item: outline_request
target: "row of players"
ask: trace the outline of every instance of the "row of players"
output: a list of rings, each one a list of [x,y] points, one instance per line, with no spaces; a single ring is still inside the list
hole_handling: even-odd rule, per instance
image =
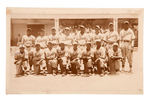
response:
[[[67,71],[71,71],[71,75],[72,74],[78,75],[82,73],[80,73],[80,69],[82,66],[84,70],[84,74],[87,75],[94,72],[98,74],[103,75],[106,70],[112,74],[119,70],[120,68],[120,62],[122,58],[121,50],[118,48],[118,44],[116,43],[113,44],[113,49],[109,51],[108,57],[106,56],[106,52],[104,47],[101,46],[101,42],[100,41],[96,41],[96,48],[94,49],[91,48],[91,43],[89,42],[87,42],[85,47],[86,49],[82,52],[79,51],[78,47],[79,47],[77,43],[73,43],[73,47],[71,51],[68,51],[64,43],[60,43],[60,47],[57,51],[55,48],[55,44],[48,42],[47,49],[41,49],[40,45],[39,43],[35,44],[35,48],[29,53],[30,52],[26,52],[25,47],[24,45],[20,45],[19,48],[20,48],[19,52],[16,52],[15,57],[15,62],[17,70],[17,76],[19,75],[27,74],[27,72],[28,68],[31,72],[33,65],[33,69],[34,73],[38,75],[38,74],[42,73],[43,75],[46,74],[46,73],[55,75],[58,73],[58,69],[61,69],[60,70],[62,75],[65,75],[69,72]],[[108,61],[109,61],[110,67],[107,66]],[[29,69],[28,67],[28,63],[30,67]]]
[[[127,57],[129,63],[130,69],[131,72],[132,70],[132,57],[133,45],[134,35],[133,31],[129,28],[129,22],[126,21],[124,24],[124,28],[121,31],[119,37],[118,33],[113,30],[113,25],[111,22],[109,25],[109,31],[104,35],[100,33],[100,29],[98,27],[95,31],[95,35],[91,35],[91,33],[85,33],[85,28],[81,25],[81,29],[78,34],[70,34],[68,28],[66,28],[64,32],[60,35],[56,34],[56,31],[53,27],[52,32],[51,36],[50,34],[48,41],[45,35],[43,35],[43,31],[41,32],[41,36],[40,36],[35,39],[34,39],[32,35],[30,34],[31,30],[28,30],[27,35],[23,37],[22,42],[25,46],[20,46],[20,51],[15,54],[15,63],[17,66],[17,75],[19,75],[24,72],[23,69],[26,70],[26,67],[21,68],[23,67],[21,66],[28,66],[22,62],[27,62],[30,66],[30,71],[33,64],[34,68],[34,73],[39,74],[41,69],[43,70],[47,70],[48,73],[52,73],[57,74],[58,70],[58,65],[61,72],[64,76],[67,73],[66,68],[71,70],[72,74],[79,74],[79,70],[81,66],[84,66],[84,73],[87,74],[90,72],[92,73],[94,69],[96,69],[96,73],[100,74],[104,74],[104,69],[112,73],[119,69],[119,67],[115,67],[115,66],[119,66],[120,62],[118,61],[122,61],[122,67],[124,70],[125,62],[125,61]],[[28,51],[28,56],[24,61],[25,55],[24,48]],[[33,44],[35,43],[36,45]],[[119,47],[118,45],[119,42]],[[35,48],[32,47],[34,46]]]

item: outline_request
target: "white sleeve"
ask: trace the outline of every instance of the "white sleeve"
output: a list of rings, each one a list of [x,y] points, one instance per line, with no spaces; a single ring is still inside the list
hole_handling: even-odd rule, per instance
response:
[[[41,59],[45,59],[44,51],[41,51]]]
[[[121,39],[120,38],[118,32],[116,32],[117,40],[117,41]]]
[[[121,29],[120,34],[119,36],[120,40],[122,40],[123,30],[122,31]]]
[[[121,49],[118,49],[118,56],[121,57],[122,57],[122,54]]]
[[[135,36],[133,30],[131,28],[131,32],[132,36],[131,39],[134,40],[135,38]]]
[[[21,41],[24,45],[24,41],[25,39],[24,38],[26,37],[24,36],[23,36]]]

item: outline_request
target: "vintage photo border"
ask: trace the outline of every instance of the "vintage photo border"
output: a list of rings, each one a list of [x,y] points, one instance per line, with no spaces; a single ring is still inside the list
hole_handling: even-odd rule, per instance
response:
[[[62,89],[59,90],[61,91],[49,91],[48,93],[69,94],[75,93],[80,94],[143,94],[143,25],[144,19],[143,21],[144,13],[144,9],[142,8],[7,8],[6,11],[6,32],[7,30],[6,36],[7,34],[6,44],[7,48],[5,49],[7,50],[6,55],[6,93],[9,94],[21,94],[25,93],[30,94],[36,93],[41,94],[44,92],[40,91],[30,91],[32,92],[26,91],[22,91],[22,93],[18,93],[14,91],[9,90],[9,86],[11,83],[11,81],[9,77],[9,74],[11,70],[8,69],[10,65],[10,50],[11,26],[11,18],[36,18],[46,18],[44,19],[52,18],[50,19],[57,18],[57,16],[58,16],[62,18],[76,18],[76,15],[79,15],[78,18],[99,18],[100,15],[103,18],[111,18],[117,16],[121,16],[121,18],[129,18],[127,17],[134,18],[138,18],[138,32],[139,30],[138,39],[138,59],[137,64],[139,76],[138,78],[139,78],[137,83],[138,85],[137,91],[130,91],[132,90],[126,91],[116,91],[118,90],[110,91],[104,91],[106,90],[98,91],[65,91]],[[83,15],[88,15],[88,17],[86,16]],[[48,15],[46,16],[43,15]]]

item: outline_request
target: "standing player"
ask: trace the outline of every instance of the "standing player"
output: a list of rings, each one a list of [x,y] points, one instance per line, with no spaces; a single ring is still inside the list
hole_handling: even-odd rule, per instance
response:
[[[29,70],[32,71],[32,67],[33,63],[32,62],[32,58],[31,53],[33,48],[32,48],[34,45],[35,41],[35,37],[31,34],[32,32],[32,30],[31,29],[27,29],[27,35],[24,35],[22,38],[22,43],[25,47],[25,48],[27,51],[29,55],[28,54],[29,60],[28,58],[29,62],[29,66],[30,66]]]
[[[22,44],[24,44],[24,46],[29,46],[27,45],[33,46],[35,41],[35,37],[31,34],[32,32],[32,30],[31,29],[27,29],[27,35],[24,35],[22,38]]]
[[[61,42],[62,42],[66,45],[66,49],[69,50],[71,49],[73,41],[73,36],[70,32],[70,31],[69,27],[67,27],[65,28],[63,33],[61,33],[60,38],[59,38]]]
[[[52,43],[53,43],[54,48],[56,48],[57,50],[59,43],[59,34],[56,33],[56,29],[54,27],[51,29],[51,33],[49,37],[49,41]],[[60,38],[61,38],[61,37],[60,36]]]
[[[110,23],[108,27],[109,28],[106,34],[107,50],[108,50],[112,48],[113,44],[119,41],[119,36],[117,32],[115,31],[114,31],[113,27],[113,23]]]
[[[85,46],[87,39],[85,32],[85,28],[82,24],[80,27],[80,31],[77,37],[78,45],[79,43],[79,48],[81,51],[82,52],[85,48],[87,46]]]
[[[130,27],[129,29],[129,22],[127,21],[124,22],[124,27],[123,28],[120,32],[120,38],[121,44],[120,42],[121,45],[122,55],[124,59],[122,61],[122,66],[123,70],[124,70],[126,58],[127,58],[129,65],[130,69],[129,72],[132,72],[132,55],[134,46],[134,42],[135,36],[133,31]]]
[[[57,53],[56,49],[53,48],[53,44],[50,42],[48,42],[48,48],[46,49],[44,55],[45,53],[45,58],[47,61],[48,66],[47,64],[47,70],[48,74],[51,74],[56,75],[58,71],[57,66]]]
[[[27,64],[28,56],[26,55],[28,55],[26,51],[25,52],[25,48],[24,45],[20,45],[19,48],[19,52],[18,50],[15,54],[15,58],[14,56],[15,60],[16,68],[16,77],[24,75],[26,70],[27,70]]]
[[[93,35],[93,42],[92,40],[93,44],[97,42],[95,41],[102,41],[103,39],[103,35],[101,34],[100,27],[97,25],[96,25],[94,34]]]
[[[40,44],[41,49],[45,49],[47,46],[47,41],[49,40],[48,36],[43,35],[45,34],[45,31],[42,29],[40,32],[40,36],[37,37],[35,41],[36,43]]]

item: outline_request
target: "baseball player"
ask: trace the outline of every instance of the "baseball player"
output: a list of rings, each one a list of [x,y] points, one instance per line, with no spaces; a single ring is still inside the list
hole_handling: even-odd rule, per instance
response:
[[[80,25],[80,32],[77,37],[77,41],[79,45],[79,50],[80,48],[81,52],[85,49],[86,46],[85,46],[87,39],[87,37],[85,33],[85,27],[82,25]]]
[[[56,33],[56,29],[54,27],[51,29],[51,33],[49,37],[49,41],[53,43],[54,48],[58,48],[59,42],[59,34]],[[60,36],[60,38],[61,38],[61,37]],[[54,45],[54,43],[55,43],[55,44]]]
[[[70,34],[70,30],[69,27],[66,27],[63,33],[62,32],[60,36],[62,37],[59,38],[61,42],[62,42],[66,45],[66,49],[69,49],[67,50],[71,49],[73,41],[73,36],[74,35]]]
[[[56,75],[58,71],[57,66],[57,53],[56,49],[53,48],[53,44],[50,42],[48,42],[48,48],[46,49],[44,55],[45,53],[45,58],[47,61],[47,70],[48,74],[51,74]]]
[[[96,48],[94,52],[94,60],[97,70],[97,74],[101,75],[102,77],[104,74],[104,70],[106,66],[107,68],[106,63],[106,59],[107,61],[106,56],[106,52],[105,48],[101,46],[101,42],[97,40],[96,43]]]
[[[88,42],[86,44],[86,49],[87,50],[83,51],[81,58],[82,56],[84,67],[84,72],[86,76],[90,76],[89,75],[90,72],[92,75],[93,71],[92,70],[93,66],[92,62],[93,56],[94,56],[92,51],[91,48],[91,44],[92,43]]]
[[[100,31],[100,28],[97,24],[95,30],[95,31],[93,35],[93,42],[92,40],[93,44],[97,42],[96,41],[102,41],[103,40],[103,36]],[[103,42],[101,42],[101,43],[102,43]]]
[[[73,45],[73,51],[72,49],[69,56],[70,58],[71,68],[72,74],[79,75],[80,73],[80,57],[79,53],[78,46],[77,42],[74,42]]]
[[[107,32],[106,33],[106,37],[107,49],[111,49],[113,45],[113,43],[115,43],[119,41],[119,36],[117,32],[115,31],[114,31],[113,27],[113,23],[109,23],[108,29],[109,28]]]
[[[29,45],[32,46],[33,46],[35,41],[35,37],[31,34],[32,30],[30,28],[28,29],[27,30],[27,35],[24,35],[22,38],[22,45],[23,43],[25,47]]]
[[[92,30],[88,28],[85,28],[85,33],[87,41],[90,41],[92,44],[93,38],[93,36],[95,32]]]
[[[123,27],[123,28],[120,32],[120,44],[122,52],[122,55],[124,59],[122,61],[122,66],[123,70],[124,70],[126,58],[127,58],[129,65],[130,69],[129,72],[132,72],[132,55],[134,46],[134,42],[135,36],[133,31],[130,27],[129,29],[129,22],[127,21],[125,21]]]
[[[34,46],[35,42],[35,38],[32,34],[31,35],[32,31],[29,27],[29,29],[27,29],[27,35],[24,35],[22,38],[22,44],[24,44],[25,48],[29,55],[28,54],[29,58],[28,61],[29,59],[29,66],[30,66],[29,70],[32,71],[32,56],[30,55],[33,48],[32,47]]]
[[[67,61],[68,57],[67,59],[68,55],[67,50],[66,51],[65,45],[62,41],[59,46],[60,46],[60,49],[57,50],[58,56],[58,63],[60,66],[60,68],[62,76],[65,76],[67,73],[67,68],[68,62]]]
[[[118,46],[118,43],[114,43],[113,46],[113,48],[109,50],[109,55],[110,65],[109,63],[110,67],[110,74],[114,74],[119,71],[120,71],[120,67],[122,56],[121,50]]]
[[[32,52],[33,58],[34,72],[36,75],[39,75],[41,71],[41,69],[43,70],[47,69],[44,67],[46,67],[46,63],[44,59],[46,58],[44,58],[44,54],[43,49],[42,51],[40,45],[38,42],[35,46],[35,50]],[[43,74],[45,74],[44,72]]]
[[[14,58],[15,58],[15,62],[14,63],[16,66],[16,77],[24,75],[27,69],[27,65],[28,55],[26,51],[25,50],[25,46],[24,45],[20,45],[19,47],[19,51],[16,52]]]
[[[41,49],[45,49],[47,46],[47,41],[49,41],[49,40],[48,36],[45,36],[44,33],[45,32],[43,28],[40,32],[40,36],[37,37],[35,41],[36,45],[37,43],[40,44]]]

